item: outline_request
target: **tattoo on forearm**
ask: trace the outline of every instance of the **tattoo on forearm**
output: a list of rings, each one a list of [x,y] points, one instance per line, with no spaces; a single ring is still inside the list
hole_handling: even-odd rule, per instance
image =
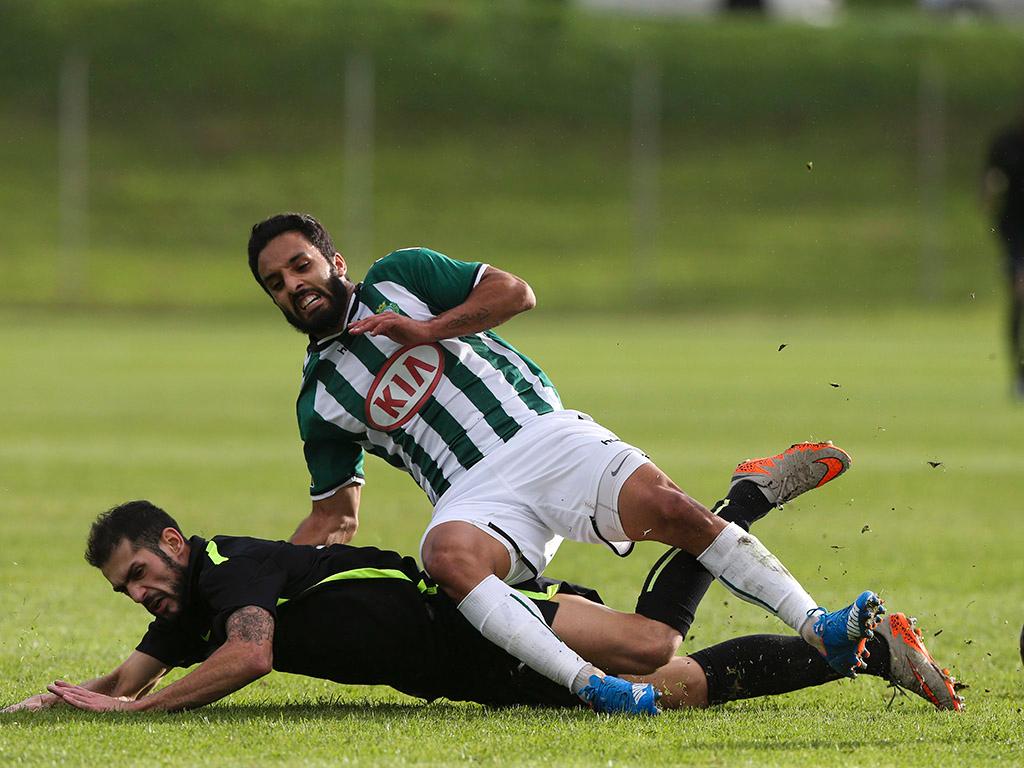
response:
[[[248,606],[234,612],[228,619],[226,625],[226,632],[228,640],[235,640],[250,643],[261,644],[272,641],[274,630],[274,619],[266,610],[255,606]]]
[[[446,328],[452,329],[471,324],[476,321],[482,321],[487,319],[490,315],[490,310],[486,308],[481,308],[473,313],[462,313],[451,319],[446,324]]]

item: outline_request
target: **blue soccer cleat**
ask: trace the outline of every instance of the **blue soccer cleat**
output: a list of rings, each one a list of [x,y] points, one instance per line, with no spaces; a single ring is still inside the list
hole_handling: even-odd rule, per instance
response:
[[[583,701],[589,704],[594,711],[601,713],[624,713],[640,715],[657,715],[661,712],[656,705],[657,693],[650,683],[632,683],[610,675],[603,678],[591,674],[588,684],[577,693]]]
[[[851,605],[843,609],[829,613],[822,608],[816,609],[820,612],[812,630],[823,641],[826,662],[837,672],[845,676],[854,677],[857,671],[867,667],[864,657],[868,654],[865,650],[866,641],[874,635],[873,631],[880,621],[885,609],[882,600],[874,592],[866,591],[859,595]]]

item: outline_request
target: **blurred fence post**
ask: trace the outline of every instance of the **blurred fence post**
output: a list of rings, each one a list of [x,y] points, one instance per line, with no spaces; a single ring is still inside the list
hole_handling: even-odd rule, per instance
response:
[[[88,138],[89,62],[85,52],[73,49],[66,54],[60,71],[58,97],[58,185],[59,253],[56,262],[58,266],[56,291],[59,298],[75,304],[81,299],[83,282],[88,273],[86,252],[88,241]]]
[[[346,61],[345,78],[343,195],[344,227],[340,241],[336,245],[342,252],[356,258],[373,261],[374,125],[375,121],[374,66],[372,58],[366,51],[350,53]]]
[[[922,229],[920,260],[920,282],[922,294],[927,300],[936,300],[940,295],[946,268],[944,207],[946,180],[946,112],[945,73],[942,63],[932,54],[925,53],[920,62],[919,97],[919,179]]]
[[[642,305],[650,303],[656,292],[657,283],[654,277],[659,215],[660,136],[660,77],[657,65],[649,60],[639,59],[634,66],[632,89],[631,136],[631,179],[633,254],[632,265],[634,290]]]

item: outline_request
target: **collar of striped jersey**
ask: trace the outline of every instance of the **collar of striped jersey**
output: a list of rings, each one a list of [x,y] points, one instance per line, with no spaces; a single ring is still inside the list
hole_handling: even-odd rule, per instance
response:
[[[328,336],[318,339],[311,335],[308,337],[310,342],[307,348],[307,353],[312,353],[321,351],[329,344],[346,334],[348,325],[351,323],[359,303],[358,299],[363,283],[359,282],[353,289],[346,309],[344,326],[342,330]]]

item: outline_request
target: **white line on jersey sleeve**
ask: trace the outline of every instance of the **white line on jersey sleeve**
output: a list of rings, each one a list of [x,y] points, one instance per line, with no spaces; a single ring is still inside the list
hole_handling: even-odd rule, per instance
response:
[[[479,283],[487,269],[489,269],[490,265],[486,263],[481,263],[474,281],[473,288],[475,288]]]
[[[365,485],[365,479],[357,476],[352,476],[326,492],[319,494],[311,494],[310,498],[313,501],[320,501],[332,497],[342,488],[352,485]]]

